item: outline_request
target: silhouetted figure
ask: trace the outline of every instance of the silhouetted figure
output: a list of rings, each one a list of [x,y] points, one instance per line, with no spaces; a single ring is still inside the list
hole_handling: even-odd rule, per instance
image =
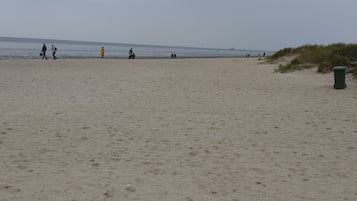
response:
[[[132,49],[132,47],[129,51],[129,55],[128,59],[135,59],[136,56]]]
[[[52,43],[52,47],[51,48],[54,61],[56,59],[58,58],[55,56],[55,55],[57,51],[57,49]]]
[[[47,57],[46,54],[47,48],[45,44],[45,42],[42,47],[41,52],[42,59],[46,59],[47,61]]]

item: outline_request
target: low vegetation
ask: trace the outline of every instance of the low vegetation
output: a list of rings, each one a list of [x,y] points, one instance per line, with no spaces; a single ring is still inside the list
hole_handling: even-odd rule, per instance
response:
[[[308,68],[317,67],[317,71],[321,73],[326,73],[332,71],[334,66],[347,66],[347,73],[353,73],[357,79],[357,44],[333,44],[328,46],[316,45],[306,45],[295,48],[286,48],[281,50],[277,52],[273,55],[268,58],[268,61],[272,63],[278,63],[283,60],[287,60],[284,64],[280,64],[277,71],[282,73],[291,71],[300,70]]]

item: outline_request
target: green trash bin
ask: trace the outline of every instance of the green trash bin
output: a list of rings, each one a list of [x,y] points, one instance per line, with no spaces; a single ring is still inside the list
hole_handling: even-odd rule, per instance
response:
[[[337,66],[333,68],[334,74],[334,88],[337,89],[342,89],[346,88],[347,84],[346,86],[345,79],[345,67],[343,66]]]

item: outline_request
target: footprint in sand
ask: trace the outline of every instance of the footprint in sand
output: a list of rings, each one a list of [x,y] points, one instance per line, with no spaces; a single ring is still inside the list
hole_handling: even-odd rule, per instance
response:
[[[187,200],[185,201],[193,201],[193,199],[189,197],[184,198]]]
[[[112,190],[107,190],[104,194],[104,196],[107,200],[107,198],[111,198],[115,196],[114,195],[115,189],[110,189]]]
[[[12,186],[6,185],[2,185],[4,186],[0,186],[0,190],[4,190],[12,193],[20,192],[21,190]]]
[[[95,159],[91,159],[90,162],[93,164],[90,164],[94,167],[99,167],[100,165],[100,163],[96,162],[95,163]]]
[[[264,187],[266,187],[266,185],[260,182],[257,182],[255,183]]]
[[[132,193],[136,191],[136,187],[130,184],[129,183],[125,189],[127,191]]]
[[[157,168],[155,168],[147,172],[155,175],[159,175],[160,173],[163,174],[165,173],[163,172],[159,169]]]

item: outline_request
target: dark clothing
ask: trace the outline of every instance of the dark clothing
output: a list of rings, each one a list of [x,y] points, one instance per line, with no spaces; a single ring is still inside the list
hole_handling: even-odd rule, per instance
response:
[[[47,48],[45,44],[44,43],[41,51],[42,55],[42,59],[46,59],[47,61],[47,57],[46,54]]]
[[[132,49],[132,47],[129,51],[129,55],[128,59],[135,59],[136,56]]]
[[[52,51],[52,53],[53,59],[57,59],[57,57],[55,55],[57,51],[57,49],[53,44],[51,49]]]

